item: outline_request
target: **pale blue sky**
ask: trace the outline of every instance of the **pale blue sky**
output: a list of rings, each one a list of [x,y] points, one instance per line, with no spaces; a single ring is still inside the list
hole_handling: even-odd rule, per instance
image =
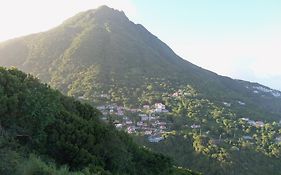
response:
[[[49,0],[0,0],[0,18],[1,24],[0,37],[0,41],[19,36],[46,30],[58,25],[67,18],[72,16],[81,11],[92,9],[104,4],[124,11],[129,18],[134,22],[143,24],[147,29],[171,47],[180,56],[200,66],[218,73],[236,78],[259,82],[271,87],[281,89],[281,0],[148,0]]]
[[[281,63],[281,0],[178,0],[174,1],[162,0],[156,0],[150,1],[149,6],[146,1],[132,0],[137,9],[135,20],[145,25],[151,31],[168,44],[182,57],[198,65],[216,72],[220,74],[242,79],[259,82],[275,88],[281,89]]]

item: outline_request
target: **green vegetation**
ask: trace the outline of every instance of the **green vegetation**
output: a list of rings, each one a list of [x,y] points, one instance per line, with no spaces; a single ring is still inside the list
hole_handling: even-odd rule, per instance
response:
[[[274,96],[271,91],[264,92],[254,88],[261,87],[261,85],[247,82],[234,80],[227,77],[223,77],[194,65],[177,56],[168,46],[153,35],[142,26],[131,22],[122,12],[104,6],[97,9],[83,12],[67,20],[61,25],[49,31],[11,40],[0,44],[0,65],[5,66],[14,66],[26,72],[31,73],[50,85],[68,95],[76,97],[83,96],[87,97],[96,104],[102,103],[95,97],[104,93],[112,95],[113,101],[124,102],[126,105],[137,104],[139,97],[146,89],[140,87],[152,85],[156,83],[173,84],[173,87],[177,89],[181,85],[189,84],[197,90],[208,99],[213,102],[220,103],[224,101],[232,104],[232,108],[238,113],[255,117],[256,119],[279,120],[281,116],[281,96]],[[245,102],[246,106],[237,105],[237,101]]]
[[[113,104],[126,109],[140,109],[144,105],[165,104],[169,112],[159,115],[160,119],[169,123],[169,128],[163,134],[158,127],[157,133],[162,133],[165,140],[158,143],[149,143],[142,132],[135,134],[135,140],[142,146],[146,144],[146,148],[139,148],[123,131],[117,132],[112,125],[107,126],[98,120],[99,112],[88,105],[83,105],[69,97],[62,96],[59,92],[51,90],[30,76],[14,70],[2,70],[0,96],[1,132],[8,133],[7,137],[0,138],[4,151],[2,155],[9,167],[16,167],[6,171],[9,175],[11,170],[23,167],[43,170],[47,172],[62,172],[67,171],[83,173],[118,174],[155,174],[188,173],[188,170],[173,167],[170,159],[162,155],[166,154],[173,158],[178,166],[187,167],[208,174],[280,174],[280,148],[281,132],[279,122],[281,115],[281,93],[259,84],[224,77],[196,66],[180,58],[165,44],[139,24],[134,24],[121,12],[105,7],[83,12],[69,19],[59,26],[49,31],[0,43],[0,65],[16,67],[27,72],[31,73],[61,92],[94,106],[109,106]],[[119,116],[110,116],[109,123],[113,124]],[[135,123],[141,116],[130,116]],[[163,154],[154,154],[150,150],[156,151]],[[151,114],[148,110],[141,112]]]
[[[166,132],[164,141],[157,143],[150,143],[145,136],[135,134],[135,139],[140,145],[144,145],[154,151],[168,155],[176,160],[177,165],[190,168],[194,170],[200,171],[204,174],[217,175],[223,175],[227,174],[231,175],[242,174],[249,175],[253,174],[257,175],[270,174],[280,174],[281,140],[281,125],[275,122],[256,122],[248,118],[243,118],[239,116],[229,107],[216,105],[204,97],[190,86],[186,87],[176,91],[176,96],[172,96],[168,94],[162,96],[160,100],[164,102],[170,111],[168,114],[161,114],[162,119],[166,118],[167,123],[173,123],[170,132]],[[154,99],[159,98],[156,92]]]
[[[119,132],[110,126],[99,121],[100,112],[86,104],[82,104],[69,97],[62,96],[60,92],[50,89],[46,84],[42,84],[35,78],[30,75],[25,74],[15,69],[10,69],[0,68],[0,149],[0,157],[1,161],[0,170],[0,174],[6,175],[15,174],[59,174],[86,174],[138,174],[142,175],[147,174],[176,174],[181,173],[181,169],[178,169],[172,166],[172,160],[160,154],[156,154],[133,143],[132,139],[128,135],[123,132]],[[186,174],[191,174],[186,170]]]

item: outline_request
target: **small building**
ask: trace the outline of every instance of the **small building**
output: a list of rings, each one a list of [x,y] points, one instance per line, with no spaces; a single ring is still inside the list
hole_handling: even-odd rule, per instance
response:
[[[145,114],[138,114],[139,117],[144,117],[148,115]]]
[[[239,101],[238,100],[238,104],[243,105],[241,106],[245,106],[247,104],[245,102]]]
[[[127,116],[123,116],[123,120],[128,120],[128,117]]]
[[[161,113],[162,111],[162,109],[158,108],[157,108],[153,111],[156,113]]]
[[[264,127],[264,122],[260,121],[256,121],[256,125],[254,126],[259,127]]]
[[[109,95],[107,94],[100,94],[100,98],[109,98]]]
[[[242,118],[240,119],[247,122],[251,119],[248,118]]]
[[[105,110],[106,108],[106,106],[102,105],[100,106],[98,106],[97,109],[100,110]]]
[[[150,106],[149,105],[143,105],[143,109],[148,109],[146,110],[150,109]]]
[[[165,105],[161,103],[155,103],[154,107],[155,105],[155,112],[158,113],[159,113],[166,109]]]
[[[231,103],[223,102],[223,105],[227,106],[225,107],[230,107],[231,105]]]
[[[115,120],[114,119],[113,124],[119,124],[121,122],[119,120]]]
[[[128,125],[130,125],[134,123],[130,120],[127,120],[125,123]]]
[[[250,136],[243,136],[243,139],[247,140],[251,140],[254,139]]]
[[[139,123],[138,121],[136,125],[139,126],[143,126],[143,122],[141,121],[139,121]]]
[[[81,100],[86,100],[86,97],[84,96],[79,96],[78,99]]]
[[[133,108],[131,109],[127,109],[128,111],[132,113],[136,113],[141,111],[142,110],[137,108]]]
[[[125,113],[121,110],[118,110],[116,114],[116,115],[121,116],[125,115],[123,114]]]
[[[158,121],[157,124],[160,125],[166,125],[167,123],[166,122],[162,122]]]
[[[252,126],[256,126],[256,122],[252,120],[248,120],[248,124]]]
[[[119,123],[120,124],[115,124],[115,127],[118,129],[122,129],[123,125]]]
[[[178,94],[180,93],[176,92],[172,94],[172,97],[178,97],[180,95]]]
[[[150,130],[148,130],[144,132],[144,135],[151,135],[152,133],[152,131]]]
[[[191,126],[192,129],[197,129],[202,127],[199,125],[194,124],[192,125]]]
[[[149,142],[152,143],[157,143],[165,139],[161,136],[149,136],[148,139]]]
[[[275,143],[281,143],[281,136],[280,136],[275,139]]]
[[[145,121],[149,120],[149,117],[147,116],[142,116],[141,119],[141,121]]]
[[[129,127],[128,126],[127,131],[129,134],[134,133],[136,132],[136,128],[134,127]]]

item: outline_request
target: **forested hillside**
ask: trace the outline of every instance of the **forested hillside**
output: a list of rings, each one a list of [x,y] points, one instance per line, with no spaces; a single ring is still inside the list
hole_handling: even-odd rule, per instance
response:
[[[130,175],[137,174],[141,175],[148,174],[192,174],[189,170],[173,168],[172,160],[160,154],[156,154],[133,143],[132,139],[125,133],[116,130],[111,126],[104,123],[99,120],[101,113],[97,110],[86,104],[82,104],[72,98],[64,96],[59,92],[51,89],[46,84],[42,84],[34,77],[14,69],[10,69],[0,68],[0,158],[1,162],[0,167],[0,174],[3,175],[21,174],[25,175],[46,174],[58,175],[63,174],[83,175],[98,174],[126,174]]]

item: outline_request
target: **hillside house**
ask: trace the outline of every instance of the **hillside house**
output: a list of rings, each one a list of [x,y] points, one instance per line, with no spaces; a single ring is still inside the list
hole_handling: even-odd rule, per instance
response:
[[[157,143],[165,139],[161,136],[149,136],[148,139],[149,142],[153,143]]]
[[[199,125],[194,124],[192,125],[191,126],[192,129],[197,129],[202,127]]]

